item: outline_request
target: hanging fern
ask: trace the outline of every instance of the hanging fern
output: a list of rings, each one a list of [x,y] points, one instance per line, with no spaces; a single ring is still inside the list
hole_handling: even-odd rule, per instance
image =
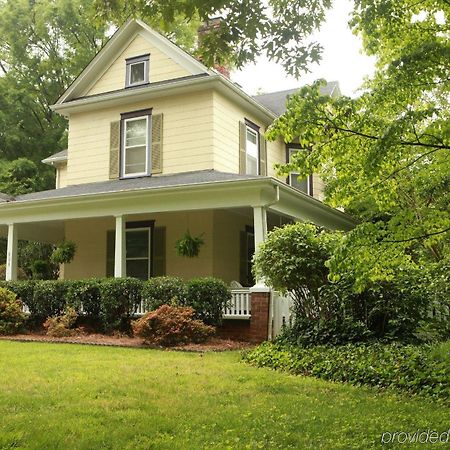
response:
[[[203,241],[202,235],[193,237],[188,230],[181,239],[177,240],[175,246],[178,256],[190,257],[190,258],[199,256],[200,248],[204,243],[204,239]]]

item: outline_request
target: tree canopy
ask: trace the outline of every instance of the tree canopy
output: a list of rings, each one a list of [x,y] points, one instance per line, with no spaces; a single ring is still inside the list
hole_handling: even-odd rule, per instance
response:
[[[450,3],[434,0],[422,1],[356,0],[351,25],[355,32],[362,36],[365,52],[377,56],[377,69],[374,77],[366,82],[360,96],[354,99],[346,97],[332,98],[319,95],[320,81],[305,87],[289,99],[286,114],[278,119],[270,129],[270,137],[282,136],[288,142],[298,137],[300,143],[311,151],[297,153],[292,163],[278,168],[282,173],[294,169],[304,176],[314,172],[319,174],[326,182],[326,201],[334,207],[341,207],[357,216],[361,222],[346,238],[341,249],[332,260],[331,266],[337,274],[339,267],[356,270],[359,289],[367,282],[393,278],[397,272],[422,264],[439,263],[449,256],[450,216],[450,185],[449,66],[450,54],[448,14],[450,10]]]

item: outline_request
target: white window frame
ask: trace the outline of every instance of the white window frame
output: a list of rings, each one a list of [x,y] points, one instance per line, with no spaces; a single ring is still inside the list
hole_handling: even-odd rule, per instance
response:
[[[247,135],[248,131],[256,135],[256,147],[257,151],[256,162],[256,175],[260,175],[260,157],[259,153],[260,149],[260,138],[259,131],[252,126],[246,123],[246,132],[245,139],[246,147],[245,145],[246,153],[246,163],[245,161],[246,174],[251,175],[255,175],[248,172],[249,165],[248,162],[249,153],[248,152],[248,142]]]
[[[121,173],[122,178],[129,178],[148,175],[150,172],[149,162],[150,160],[150,139],[150,115],[144,115],[140,116],[123,119],[122,123],[123,127],[121,147],[121,158],[122,156],[121,165],[122,168]],[[143,172],[126,173],[126,153],[128,148],[139,147],[143,145],[126,146],[126,139],[127,123],[134,121],[141,120],[146,119],[146,149],[145,153],[146,157],[145,162],[145,171]]]
[[[310,175],[306,178],[307,180],[307,185],[306,194],[312,196],[313,194],[312,190],[313,188],[313,180],[312,175]],[[289,147],[288,145],[288,153],[289,161],[290,163],[292,154],[296,153],[300,151],[307,151],[307,150],[295,147]],[[289,185],[297,189],[301,192],[305,192],[300,190],[295,186],[293,184],[292,180],[294,176],[298,178],[299,174],[298,172],[290,172],[289,175]]]
[[[144,55],[140,56],[126,60],[126,74],[125,87],[132,87],[141,85],[149,83],[149,59],[150,55]],[[144,78],[142,81],[131,83],[131,67],[139,64],[144,64]]]
[[[126,234],[134,232],[143,231],[148,231],[148,253],[147,257],[127,257],[125,254],[125,265],[129,261],[138,261],[148,259],[147,275],[147,279],[151,279],[151,267],[152,263],[151,259],[152,255],[152,227],[141,227],[139,228],[132,228],[126,229]],[[129,276],[128,274],[127,272],[127,276]]]

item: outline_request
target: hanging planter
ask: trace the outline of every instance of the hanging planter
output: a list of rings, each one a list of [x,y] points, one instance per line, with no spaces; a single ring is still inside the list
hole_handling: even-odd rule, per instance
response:
[[[193,237],[188,230],[183,237],[176,242],[175,246],[178,256],[190,257],[190,258],[199,256],[200,248],[204,243],[204,239],[203,241],[202,235]]]

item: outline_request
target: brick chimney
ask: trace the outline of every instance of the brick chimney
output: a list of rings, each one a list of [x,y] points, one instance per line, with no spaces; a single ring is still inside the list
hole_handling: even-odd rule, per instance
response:
[[[223,19],[222,17],[215,17],[207,20],[204,24],[199,27],[198,32],[198,37],[199,43],[205,35],[214,30],[219,30]],[[225,77],[230,78],[230,70],[227,66],[220,64],[215,64],[214,69]],[[201,61],[201,56],[200,59]]]

